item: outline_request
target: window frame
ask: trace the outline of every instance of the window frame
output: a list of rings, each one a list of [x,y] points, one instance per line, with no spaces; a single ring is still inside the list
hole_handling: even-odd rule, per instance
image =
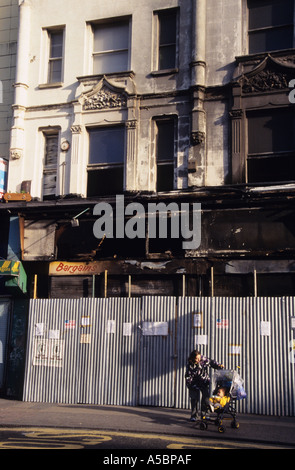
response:
[[[88,196],[90,188],[89,187],[89,174],[92,172],[101,172],[105,171],[107,172],[114,171],[122,169],[123,175],[122,182],[122,186],[121,190],[124,191],[125,186],[126,182],[126,143],[127,139],[126,130],[126,126],[121,123],[112,123],[114,124],[99,126],[89,126],[86,128],[88,137],[88,156],[87,169],[87,197],[92,197],[93,195]],[[123,145],[122,153],[123,155],[123,162],[107,162],[93,163],[89,163],[90,157],[90,138],[91,132],[98,131],[109,130],[111,131],[113,129],[122,129]],[[96,194],[99,195],[108,195],[106,194]],[[110,192],[109,195],[114,193]]]
[[[179,53],[179,8],[168,8],[170,9],[165,9],[154,11],[154,32],[155,30],[154,47],[153,71],[152,73],[156,75],[157,74],[169,73],[178,71]],[[160,44],[160,38],[161,16],[163,19],[164,15],[170,15],[174,14],[175,16],[176,29],[175,34],[175,42],[167,44]],[[175,45],[175,58],[174,65],[170,67],[166,68],[161,68],[160,63],[160,49],[171,45]]]
[[[155,161],[156,173],[156,179],[155,183],[157,192],[162,192],[171,191],[175,189],[175,161],[177,154],[177,116],[173,115],[167,116],[157,116],[153,118],[154,124]],[[163,159],[159,159],[159,149],[158,145],[159,129],[162,123],[170,123],[173,127],[174,133],[173,150],[173,154],[171,158]],[[158,179],[159,171],[159,166],[161,169],[167,167],[168,170],[172,165],[172,187],[168,189],[162,189],[158,186],[159,184],[159,177]]]
[[[249,133],[250,118],[259,118],[259,117],[268,119],[273,122],[275,115],[281,112],[287,111],[287,117],[292,116],[295,124],[295,119],[293,114],[293,110],[289,107],[280,106],[275,108],[257,109],[252,110],[250,109],[246,110],[246,135],[247,137],[246,148],[245,175],[246,183],[253,184],[286,184],[295,180],[295,174],[293,179],[276,179],[270,180],[266,179],[258,180],[257,181],[250,177],[250,172],[254,171],[249,167],[256,164],[256,166],[264,160],[271,164],[276,159],[293,159],[295,165],[295,145],[293,149],[275,149],[273,141],[272,144],[272,148],[261,151],[250,152],[249,145],[250,136]],[[294,141],[294,133],[291,137]],[[274,133],[272,137],[275,137]]]
[[[48,74],[47,83],[51,84],[54,83],[62,82],[63,68],[63,51],[64,31],[62,30],[52,30],[50,31],[49,32],[49,48],[48,69]],[[53,36],[58,36],[56,35],[61,35],[61,44],[58,46],[61,47],[61,55],[56,57],[52,54],[53,41],[52,40]],[[59,80],[53,80],[54,73],[54,67],[53,67],[55,63],[60,63],[60,73]]]
[[[41,56],[42,58],[40,66],[41,66],[40,79],[41,77],[39,88],[59,87],[63,85],[64,77],[65,36],[65,25],[59,25],[61,26],[47,27],[42,29],[42,42],[41,49],[42,47]],[[51,34],[57,34],[62,32],[62,56],[53,58],[51,55]],[[58,60],[61,61],[60,81],[50,81],[50,65]]]
[[[249,0],[246,0],[247,16],[247,40],[248,54],[260,54],[268,52],[272,52],[281,50],[290,49],[294,48],[294,43],[295,39],[294,34],[295,12],[295,7],[293,1],[293,15],[292,22],[288,23],[280,24],[277,25],[271,24],[267,26],[263,26],[250,29],[250,13]],[[250,36],[256,33],[268,32],[272,32],[276,30],[287,30],[285,29],[293,27],[293,43],[289,47],[281,48],[274,48],[262,50],[254,51],[250,49]]]
[[[90,66],[92,75],[105,75],[126,72],[130,71],[131,57],[131,43],[132,23],[132,19],[130,15],[126,17],[118,17],[114,18],[106,19],[102,21],[95,21],[90,23],[91,35],[91,64]],[[128,25],[128,47],[120,49],[115,49],[96,51],[94,50],[95,44],[95,30],[101,27],[103,28],[119,26],[124,24]],[[94,58],[100,56],[110,57],[113,54],[115,54],[119,52],[126,52],[127,56],[127,67],[121,70],[121,69],[110,71],[106,71],[96,72],[95,67]]]
[[[44,128],[40,129],[42,133],[43,143],[43,159],[42,182],[42,194],[43,200],[53,198],[57,195],[58,181],[58,173],[60,154],[59,150],[60,146],[60,127],[54,127],[52,128]],[[57,145],[56,154],[56,163],[52,164],[53,163],[46,163],[47,151],[47,146],[48,138],[54,136],[56,137],[56,147]],[[55,185],[52,189],[52,192],[45,192],[45,178],[55,175]]]

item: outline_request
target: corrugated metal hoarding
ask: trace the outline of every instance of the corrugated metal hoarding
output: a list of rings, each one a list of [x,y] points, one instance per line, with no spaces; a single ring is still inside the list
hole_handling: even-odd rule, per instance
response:
[[[192,349],[199,349],[203,354],[224,364],[227,369],[236,369],[244,379],[248,398],[238,403],[239,412],[287,416],[295,416],[295,394],[294,390],[295,346],[294,336],[295,326],[295,297],[274,298],[180,297],[149,296],[140,298],[108,298],[32,300],[30,306],[26,372],[23,397],[25,401],[99,404],[161,406],[189,409],[188,393],[185,385],[184,376],[187,357]]]

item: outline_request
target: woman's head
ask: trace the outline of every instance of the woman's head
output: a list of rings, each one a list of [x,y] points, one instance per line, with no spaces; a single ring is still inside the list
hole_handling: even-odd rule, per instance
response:
[[[199,363],[201,359],[201,355],[200,351],[196,350],[193,350],[190,355],[188,360],[190,361],[188,362],[194,363],[192,364]]]

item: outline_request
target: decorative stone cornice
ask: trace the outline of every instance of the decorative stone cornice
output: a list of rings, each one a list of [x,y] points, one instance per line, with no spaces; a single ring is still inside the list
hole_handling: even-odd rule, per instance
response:
[[[255,92],[262,92],[276,90],[282,90],[288,88],[288,84],[291,78],[290,74],[278,71],[270,70],[263,70],[257,74],[251,77],[245,76],[242,81],[242,91],[247,94]]]
[[[74,134],[80,134],[82,131],[82,127],[79,125],[73,125],[71,128],[71,132]]]
[[[113,109],[125,107],[127,106],[127,97],[125,92],[123,88],[116,86],[112,84],[104,77],[91,91],[81,95],[79,100],[82,104],[83,110],[96,110]]]
[[[294,56],[275,58],[268,54],[264,59],[249,72],[242,74],[237,80],[241,87],[244,94],[249,94],[253,93],[275,91],[288,89],[289,82],[295,75]]]
[[[231,118],[236,118],[234,119],[241,118],[242,118],[243,114],[243,110],[241,109],[237,109],[235,110],[231,110],[229,113]]]

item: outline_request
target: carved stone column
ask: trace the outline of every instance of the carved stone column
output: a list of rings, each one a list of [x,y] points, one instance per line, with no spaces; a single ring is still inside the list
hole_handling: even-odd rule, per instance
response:
[[[206,156],[205,147],[206,143],[205,139],[206,135],[206,117],[204,107],[205,83],[205,78],[206,64],[205,60],[206,32],[206,0],[193,0],[192,5],[193,24],[192,37],[191,84],[192,90],[191,136],[191,147],[188,159],[188,186],[197,186],[205,184],[205,174]]]
[[[83,193],[83,180],[82,176],[83,172],[81,162],[80,163],[81,158],[81,154],[80,150],[81,146],[81,141],[82,127],[79,125],[73,125],[71,128],[72,135],[71,154],[71,159],[70,182],[70,194],[77,194],[79,195]]]
[[[135,178],[136,174],[137,138],[137,120],[128,120],[126,122],[127,146],[126,169],[125,176],[126,174],[126,180],[125,187],[127,191],[136,190],[136,182]]]
[[[241,183],[245,181],[245,164],[244,147],[243,114],[243,109],[237,109],[230,111],[232,134],[232,183]]]

